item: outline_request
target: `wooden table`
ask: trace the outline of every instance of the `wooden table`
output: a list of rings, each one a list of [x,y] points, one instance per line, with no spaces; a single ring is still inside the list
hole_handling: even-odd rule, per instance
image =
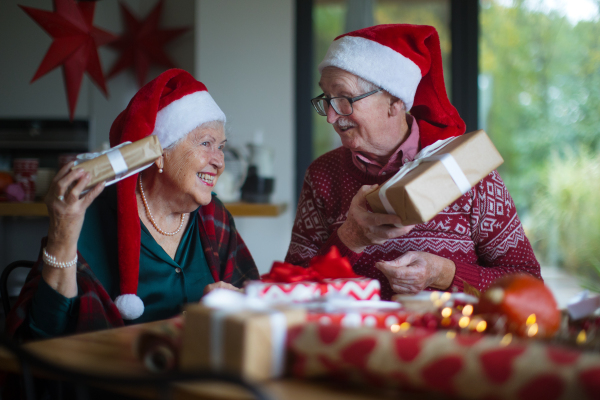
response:
[[[156,322],[59,338],[30,342],[24,348],[53,363],[82,372],[97,375],[127,377],[131,378],[153,376],[132,353],[132,343],[142,330]],[[292,379],[284,379],[265,383],[262,388],[272,399],[291,400],[370,400],[386,398],[386,394],[378,393],[364,389],[348,388]],[[252,398],[248,393],[237,387],[221,383],[178,383],[173,386],[172,399],[193,399],[244,400]],[[0,370],[19,373],[21,368],[15,357],[5,349],[0,348]],[[150,399],[158,398],[158,394],[153,388],[108,388],[141,398]],[[396,393],[389,398],[416,399],[424,399],[423,395],[404,393],[400,396]],[[37,371],[33,372],[37,375],[48,376]]]
[[[275,217],[284,213],[287,208],[287,204],[268,204],[254,203],[237,202],[233,203],[226,203],[225,206],[234,217]],[[43,202],[21,203],[0,202],[0,217],[4,216],[31,217],[48,217],[47,207]]]

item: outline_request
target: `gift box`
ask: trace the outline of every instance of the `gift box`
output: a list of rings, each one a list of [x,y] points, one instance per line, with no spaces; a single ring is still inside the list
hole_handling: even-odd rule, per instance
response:
[[[352,327],[367,327],[381,329],[388,329],[392,326],[406,322],[410,314],[406,312],[400,311],[390,312],[378,311],[356,310],[345,312],[341,311],[331,312],[309,312],[307,315],[307,322],[315,322],[322,325],[334,325],[351,328]]]
[[[327,254],[320,256],[315,256],[310,262],[307,268],[293,265],[288,263],[275,261],[270,272],[261,276],[261,281],[250,281],[246,287],[246,293],[251,297],[257,297],[276,302],[299,302],[312,300],[323,296],[340,295],[360,300],[379,300],[381,289],[379,280],[361,277],[355,274],[347,258],[341,256],[337,247],[333,246]]]
[[[321,288],[321,295],[328,296],[328,295],[337,294],[350,297],[359,300],[380,300],[381,290],[380,280],[367,278],[341,278],[339,279],[324,279]]]
[[[380,300],[381,289],[379,280],[367,278],[340,278],[338,279],[324,279],[319,282],[304,281],[287,283],[285,282],[273,282],[251,281],[245,287],[246,294],[250,297],[262,298],[268,301],[280,303],[303,302],[313,300],[323,296],[340,295],[352,298],[358,300]]]
[[[504,162],[502,158],[483,129],[463,135],[438,142],[421,150],[414,161],[406,163],[395,176],[366,196],[368,202],[374,212],[396,214],[401,218],[404,225],[410,225],[427,222],[469,190]]]
[[[181,346],[184,322],[182,314],[144,329],[134,341],[133,346],[133,353],[144,365],[149,371],[154,372],[161,373],[174,370],[178,364],[178,358],[181,352]]]
[[[335,378],[352,383],[358,382],[378,388],[397,388],[440,392],[453,398],[480,399],[575,399],[597,398],[600,389],[600,354],[586,352],[550,345],[543,341],[514,339],[511,335],[495,336],[476,334],[465,335],[454,332],[438,332],[413,329],[404,332],[394,333],[390,330],[380,330],[364,328],[343,328],[332,325],[322,325],[311,323],[293,329],[290,333],[289,349],[292,354],[291,370],[293,375],[300,378]]]
[[[107,186],[127,177],[139,172],[149,167],[156,159],[162,155],[162,148],[158,139],[154,134],[145,138],[132,143],[127,142],[115,147],[100,153],[86,153],[77,156],[77,160],[72,169],[83,169],[91,174],[91,180],[84,190],[88,190],[100,182],[106,182]]]
[[[234,375],[251,380],[262,380],[279,377],[284,373],[287,333],[289,327],[303,323],[306,318],[306,311],[302,309],[273,308],[268,302],[254,298],[249,298],[240,293],[222,289],[210,293],[203,298],[203,303],[187,306],[179,368],[184,371],[210,370]]]
[[[368,327],[382,329],[389,329],[393,326],[398,326],[407,321],[410,317],[411,321],[415,316],[402,309],[401,305],[395,302],[383,301],[362,301],[358,302],[345,299],[326,298],[320,301],[311,302],[306,304],[307,312],[307,322],[315,322],[322,325],[335,325],[345,327]]]
[[[315,299],[321,296],[321,284],[316,282],[304,281],[289,283],[279,283],[256,281],[249,281],[245,288],[246,294],[250,297],[262,298],[271,302],[303,302]]]

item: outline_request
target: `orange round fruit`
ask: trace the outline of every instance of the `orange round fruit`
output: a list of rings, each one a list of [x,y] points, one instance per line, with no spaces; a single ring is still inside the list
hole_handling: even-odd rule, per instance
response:
[[[5,188],[9,185],[13,183],[14,183],[14,181],[12,177],[8,172],[4,172],[0,171],[0,193],[4,192]]]
[[[561,313],[552,293],[542,281],[530,275],[520,274],[504,276],[492,284],[488,290],[481,295],[477,313],[490,314],[499,314],[506,317],[506,327],[509,332],[525,337],[547,338],[552,336],[560,329]]]

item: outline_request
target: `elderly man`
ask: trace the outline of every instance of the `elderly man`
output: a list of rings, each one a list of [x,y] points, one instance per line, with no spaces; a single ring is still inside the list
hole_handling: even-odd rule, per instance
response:
[[[317,113],[327,118],[341,138],[342,146],[320,157],[311,164],[305,177],[286,261],[293,264],[306,266],[312,257],[326,253],[334,245],[349,259],[356,273],[381,280],[382,298],[389,299],[394,293],[415,293],[427,288],[441,290],[464,290],[464,282],[478,289],[485,289],[497,278],[504,274],[522,272],[541,278],[540,268],[518,218],[513,201],[498,173],[494,171],[428,223],[404,227],[399,216],[371,213],[365,198],[366,194],[395,174],[404,163],[412,160],[420,149],[439,140],[465,133],[465,124],[449,101],[445,90],[438,34],[433,27],[410,25],[381,25],[349,33],[335,39],[319,67],[321,74],[319,84],[324,93],[311,101]]]

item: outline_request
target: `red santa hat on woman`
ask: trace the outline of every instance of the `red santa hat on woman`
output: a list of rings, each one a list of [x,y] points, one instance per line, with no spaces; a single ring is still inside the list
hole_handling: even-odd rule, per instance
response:
[[[466,126],[448,99],[444,83],[441,53],[438,34],[434,27],[422,25],[389,24],[375,26],[351,32],[337,37],[330,46],[324,59],[318,66],[319,72],[329,66],[337,67],[360,77],[382,88],[405,103],[406,107],[416,119],[420,129],[421,146],[426,146],[438,140],[463,134]]]
[[[185,136],[191,131],[204,123],[212,121],[225,121],[225,116],[206,89],[205,85],[194,79],[186,70],[172,69],[163,73],[140,89],[130,102],[127,107],[115,120],[110,131],[110,142],[112,147],[127,141],[135,141],[151,135],[157,136],[164,149]],[[118,258],[120,278],[120,295],[115,299],[115,303],[123,319],[135,319],[142,315],[144,310],[143,302],[137,295],[141,233],[140,220],[138,214],[136,195],[136,186],[138,173],[117,183],[117,196]]]

